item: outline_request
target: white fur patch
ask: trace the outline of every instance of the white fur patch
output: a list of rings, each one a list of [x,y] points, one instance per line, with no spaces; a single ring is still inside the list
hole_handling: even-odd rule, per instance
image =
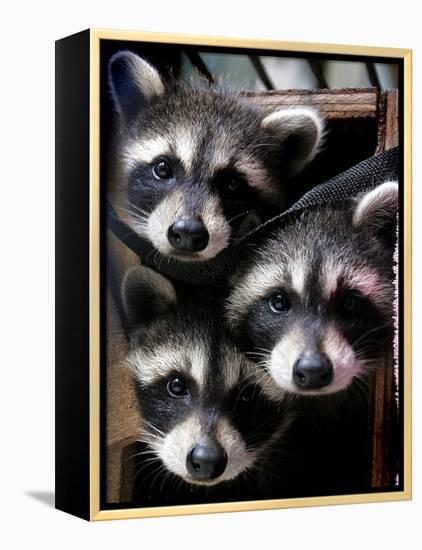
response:
[[[212,138],[207,152],[210,156],[209,161],[209,168],[210,174],[214,173],[227,167],[231,162],[233,156],[236,152],[236,148],[233,149],[232,141],[229,128],[227,128],[223,125],[219,125],[218,130],[208,137]]]
[[[113,58],[112,62],[118,60],[123,61],[132,81],[147,101],[164,93],[164,86],[158,72],[147,62],[132,52],[127,51],[117,53]],[[116,106],[121,114],[122,111],[119,94],[115,86],[115,84],[111,77],[110,84],[113,96],[116,102]]]
[[[324,297],[328,300],[333,296],[337,289],[340,276],[343,274],[343,263],[340,263],[332,259],[328,258],[323,262],[322,271],[320,279],[321,288],[323,293]]]
[[[249,271],[245,277],[239,281],[234,281],[234,289],[227,301],[226,307],[229,324],[233,327],[246,315],[249,308],[253,303],[265,297],[271,289],[276,289],[285,285],[287,277],[284,266],[281,261],[277,264],[272,264],[270,269],[268,263],[258,262],[253,269]]]
[[[306,263],[306,260],[299,257],[296,257],[288,266],[290,271],[291,281],[292,286],[295,291],[299,296],[303,296],[305,290],[306,278],[308,275],[308,271]]]
[[[374,189],[367,193],[361,198],[356,207],[353,218],[353,224],[356,226],[365,223],[373,216],[375,212],[384,210],[388,211],[390,210],[397,211],[398,207],[398,183],[395,181],[388,181],[378,186]]]
[[[270,254],[263,253],[263,257],[258,257],[252,269],[242,279],[233,281],[233,290],[227,301],[227,317],[231,326],[235,327],[238,321],[244,318],[250,306],[254,303],[268,296],[270,292],[290,285],[299,296],[304,296],[306,284],[306,279],[309,273],[307,261],[304,253],[300,250],[294,253],[290,253],[290,257],[286,257],[282,250],[278,250],[273,258]]]
[[[223,447],[227,454],[228,460],[226,468],[220,479],[225,480],[233,479],[253,465],[256,457],[255,452],[247,449],[242,436],[235,427],[231,424],[227,418],[222,417],[217,424],[217,440]]]
[[[333,393],[348,387],[352,382],[353,378],[363,373],[364,365],[360,360],[358,360],[353,349],[347,341],[333,325],[327,327],[321,345],[321,351],[327,355],[333,366],[334,374],[332,382],[327,386],[311,393]]]
[[[131,352],[128,357],[128,364],[141,384],[151,384],[162,378],[167,378],[170,373],[175,371],[192,376],[199,388],[203,389],[207,382],[207,375],[211,352],[206,343],[201,341],[188,343],[177,340],[173,343],[168,343],[162,346],[158,345],[152,349],[147,349],[140,347]],[[222,391],[227,392],[238,384],[241,370],[246,368],[249,375],[254,374],[255,367],[246,360],[243,355],[232,346],[224,345],[224,363],[221,368],[224,375]]]
[[[164,86],[158,73],[151,65],[144,60],[132,53],[129,58],[127,53],[126,55],[128,62],[130,61],[132,69],[132,73],[137,84],[143,95],[148,99],[164,94]]]
[[[253,465],[256,456],[254,452],[249,452],[246,448],[242,436],[230,423],[227,419],[223,417],[217,421],[216,434],[217,441],[224,449],[227,455],[227,465],[222,475],[214,480],[198,480],[191,477],[186,469],[186,460],[189,452],[205,435],[199,418],[193,415],[179,424],[156,444],[152,441],[151,445],[167,469],[193,484],[214,485],[227,480],[236,478],[241,473]]]
[[[263,127],[273,128],[282,140],[286,139],[293,134],[298,134],[302,133],[306,134],[314,133],[314,138],[313,145],[309,147],[309,151],[300,162],[303,165],[312,160],[315,156],[321,143],[324,131],[324,125],[322,119],[315,109],[308,108],[300,107],[302,108],[293,108],[276,111],[266,116],[261,123]]]
[[[324,297],[328,300],[333,296],[337,289],[339,280],[342,279],[347,288],[351,290],[357,290],[364,296],[368,297],[373,303],[383,310],[389,308],[392,292],[391,284],[386,285],[381,276],[374,270],[368,267],[364,267],[360,269],[350,269],[342,262],[338,262],[334,259],[327,259],[324,264],[320,282]]]
[[[176,156],[183,165],[187,172],[191,167],[195,156],[196,147],[195,140],[190,128],[177,128],[177,131],[170,132],[167,136],[161,135],[157,135],[151,138],[146,137],[137,141],[133,141],[127,145],[123,152],[123,158],[126,162],[127,168],[131,168],[135,167],[139,164],[150,164],[158,158],[168,156]]]
[[[161,439],[158,445],[152,447],[168,470],[186,480],[191,480],[186,466],[186,461],[188,454],[196,442],[200,441],[201,435],[201,426],[199,418],[190,415],[184,422],[180,423]]]
[[[278,387],[285,391],[295,393],[299,391],[293,380],[293,367],[300,356],[305,350],[306,343],[305,338],[300,328],[295,326],[286,334],[282,338],[274,347],[267,363],[268,370]]]
[[[177,130],[177,135],[173,139],[173,143],[175,143],[176,149],[176,154],[178,158],[182,163],[187,172],[192,166],[193,161],[195,156],[196,145],[195,140],[193,136],[191,131],[187,128],[181,128]]]
[[[240,372],[243,364],[247,364],[245,360],[243,355],[237,350],[231,347],[226,347],[224,355],[225,363],[223,368],[224,376],[224,391],[228,392],[239,382]]]
[[[140,383],[144,385],[151,384],[161,379],[165,379],[169,376],[171,372],[178,372],[182,374],[189,375],[193,377],[199,388],[203,387],[206,381],[206,375],[209,362],[209,349],[199,343],[192,342],[191,345],[186,345],[182,346],[180,342],[174,342],[174,344],[158,345],[152,349],[147,349],[140,347],[131,352],[128,357],[128,363]]]
[[[293,367],[301,355],[306,352],[306,337],[298,326],[294,327],[286,334],[280,340],[273,349],[267,364],[268,371],[279,388],[285,392],[314,395],[334,393],[345,388],[350,385],[354,377],[363,373],[364,365],[361,361],[357,359],[354,350],[347,341],[335,327],[332,325],[327,327],[322,340],[319,345],[321,352],[326,354],[333,366],[333,380],[328,386],[314,390],[304,390],[296,386],[293,377]],[[267,392],[273,393],[270,387]]]
[[[206,202],[206,204],[201,213],[202,220],[209,234],[209,241],[207,247],[203,250],[197,253],[198,258],[201,260],[211,259],[228,246],[231,232],[231,228],[225,217],[218,200],[216,197],[209,197]]]
[[[167,238],[167,233],[170,226],[175,222],[177,218],[183,215],[184,203],[183,193],[176,190],[164,198],[151,213],[147,219],[145,229],[142,226],[140,234],[149,239],[156,249],[160,251],[164,255],[170,255],[174,250]]]
[[[128,144],[123,152],[123,158],[130,169],[131,168],[135,167],[139,164],[150,164],[157,158],[168,155],[170,152],[170,145],[168,140],[163,136],[158,135],[153,138],[145,138]]]
[[[255,158],[253,156],[244,154],[235,165],[236,169],[245,176],[248,184],[251,188],[256,189],[265,197],[279,201],[282,195],[282,186],[274,186],[274,184],[270,178],[269,174],[265,167]]]
[[[182,191],[176,190],[164,198],[149,215],[142,217],[135,214],[131,216],[130,225],[138,234],[148,239],[160,253],[166,256],[173,255],[175,251],[167,237],[168,229],[176,220],[184,215],[184,195]],[[177,254],[177,258],[182,261],[199,260],[206,260],[211,259],[228,246],[230,238],[231,230],[217,199],[210,196],[205,207],[200,214],[209,234],[209,241],[205,249],[190,255]]]
[[[347,281],[351,288],[356,289],[366,296],[372,299],[376,304],[383,305],[384,300],[381,296],[385,296],[385,290],[383,281],[379,274],[369,268],[367,269],[355,270],[350,276]]]
[[[206,381],[207,372],[207,368],[209,363],[209,359],[210,351],[207,347],[199,345],[195,345],[192,341],[192,345],[188,352],[190,360],[190,374],[194,379],[200,388],[204,388],[203,387]]]
[[[158,345],[152,349],[147,350],[141,347],[130,352],[127,358],[128,365],[132,370],[137,380],[144,385],[152,384],[162,378],[167,378],[171,372],[177,371],[183,373],[188,373],[188,368],[187,357],[177,349],[164,345],[162,346]]]

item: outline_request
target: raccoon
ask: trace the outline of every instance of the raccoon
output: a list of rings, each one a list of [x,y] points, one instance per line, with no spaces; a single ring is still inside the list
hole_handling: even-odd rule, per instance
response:
[[[338,392],[350,386],[355,380],[367,377],[375,369],[381,355],[392,347],[394,286],[393,252],[396,236],[396,221],[398,205],[398,182],[386,182],[354,199],[338,204],[330,204],[304,210],[290,223],[267,238],[249,261],[233,278],[227,305],[228,322],[240,347],[273,377],[279,392],[295,394],[322,395]]]
[[[232,499],[255,495],[268,489],[271,451],[279,444],[291,422],[290,409],[279,399],[268,399],[261,388],[264,378],[225,335],[222,329],[222,301],[205,290],[179,285],[177,289],[169,280],[147,267],[139,266],[128,271],[123,282],[123,300],[130,328],[130,350],[127,363],[134,373],[136,388],[143,424],[142,429],[143,453],[147,455],[146,464],[141,458],[140,469],[148,468],[153,479],[157,477],[156,488],[165,487],[156,498],[168,501],[172,498],[169,481],[173,480],[177,486],[176,502],[180,502],[186,494],[188,499],[216,498],[228,492]],[[144,488],[139,492],[150,504],[154,499],[154,491]]]
[[[110,186],[120,214],[134,232],[151,243],[162,255],[180,260],[206,261],[216,256],[234,240],[285,206],[286,181],[300,171],[317,154],[323,131],[323,122],[317,112],[309,108],[293,108],[264,114],[247,99],[205,84],[190,85],[173,80],[165,81],[148,62],[131,52],[121,51],[114,55],[109,62],[109,77],[111,92],[117,114],[119,131],[112,139],[117,142]]]

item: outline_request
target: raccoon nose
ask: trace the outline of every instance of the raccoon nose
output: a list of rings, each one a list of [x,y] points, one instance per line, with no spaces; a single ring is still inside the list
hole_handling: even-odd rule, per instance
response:
[[[209,235],[207,230],[200,217],[183,217],[177,220],[168,230],[168,240],[175,249],[185,252],[198,252],[205,249],[209,241]]]
[[[191,476],[198,480],[210,480],[215,479],[223,473],[227,464],[227,455],[224,449],[216,442],[210,441],[206,443],[194,446],[187,456],[187,469]]]
[[[319,389],[328,386],[331,382],[333,378],[333,369],[332,364],[328,357],[325,354],[315,353],[313,354],[306,354],[299,358],[295,364],[293,370],[293,377],[294,381],[299,388],[308,390]]]

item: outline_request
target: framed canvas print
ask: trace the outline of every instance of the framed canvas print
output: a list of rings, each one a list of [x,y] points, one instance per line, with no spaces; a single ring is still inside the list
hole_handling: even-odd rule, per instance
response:
[[[87,30],[56,42],[56,507],[89,520],[411,499],[411,54],[410,50],[201,37],[104,30]]]

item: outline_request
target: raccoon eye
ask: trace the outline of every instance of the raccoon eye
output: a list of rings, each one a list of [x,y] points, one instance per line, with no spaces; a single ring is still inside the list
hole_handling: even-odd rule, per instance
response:
[[[233,405],[233,410],[238,412],[242,410],[245,406],[251,406],[251,402],[254,397],[255,387],[252,385],[248,385],[242,389],[239,393],[235,394],[235,399]]]
[[[152,169],[153,175],[158,179],[170,179],[172,176],[172,171],[169,163],[164,159],[160,159],[153,165]]]
[[[243,403],[247,403],[252,399],[253,395],[253,388],[252,386],[248,386],[241,391],[239,395],[239,401]]]
[[[269,299],[269,306],[272,311],[277,314],[286,311],[290,310],[291,305],[289,300],[286,294],[282,291],[279,291],[273,295]]]
[[[221,195],[226,198],[230,199],[237,193],[241,192],[244,187],[244,180],[242,176],[235,171],[230,169],[226,169],[219,172],[215,177],[215,184]]]
[[[348,315],[346,316],[356,315],[360,312],[361,306],[361,298],[357,295],[352,293],[348,293],[342,298],[341,303],[341,308],[344,314]]]
[[[173,377],[168,381],[167,386],[168,393],[173,397],[182,397],[188,394],[188,389],[186,384],[183,378],[179,377]]]
[[[237,191],[241,187],[242,183],[238,177],[232,176],[227,182],[225,186],[227,191],[231,193],[233,193]]]

